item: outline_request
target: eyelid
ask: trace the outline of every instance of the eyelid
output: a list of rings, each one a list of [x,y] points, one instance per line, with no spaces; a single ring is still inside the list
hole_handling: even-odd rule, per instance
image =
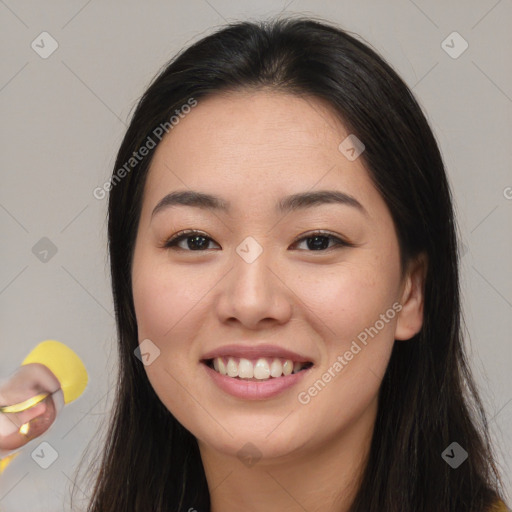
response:
[[[334,234],[328,231],[320,229],[312,230],[308,232],[303,233],[296,238],[292,244],[293,245],[308,238],[312,238],[316,236],[321,236],[332,239],[336,242],[334,246],[330,248],[331,249],[337,246],[342,246],[355,247],[355,245],[340,235]],[[325,252],[329,249],[322,251],[317,251],[319,252]],[[316,251],[307,251],[310,252],[316,252]]]
[[[336,235],[328,231],[319,229],[306,232],[301,234],[292,242],[291,246],[297,245],[297,243],[316,236],[320,236],[328,238],[334,241],[334,245],[323,250],[315,251],[304,251],[307,252],[316,252],[325,253],[337,247],[356,247],[356,244],[349,241],[340,235]],[[186,252],[206,252],[201,250],[195,251],[187,250],[177,246],[178,243],[190,236],[197,235],[202,236],[218,245],[220,245],[203,231],[192,229],[187,229],[178,232],[171,237],[165,240],[161,247],[168,249],[177,248],[177,250],[183,250]]]
[[[166,248],[170,249],[175,247],[181,240],[194,235],[201,236],[210,240],[217,244],[211,237],[207,235],[208,234],[199,230],[191,229],[186,229],[176,233],[169,238],[164,241],[161,247],[165,249]],[[205,252],[203,251],[187,251],[190,252]],[[177,249],[181,249],[179,246]]]

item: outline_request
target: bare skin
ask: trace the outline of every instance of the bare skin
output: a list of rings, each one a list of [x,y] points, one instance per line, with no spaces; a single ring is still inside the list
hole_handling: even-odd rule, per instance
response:
[[[56,416],[56,409],[51,395],[60,389],[60,383],[53,373],[45,366],[39,363],[30,363],[20,367],[13,376],[0,385],[0,405],[7,406],[21,403],[41,393],[49,393],[48,397],[35,405],[20,412],[12,413],[6,413],[0,412],[0,455],[6,452],[20,448],[34,438],[43,434],[52,424]],[[27,425],[26,432],[19,430],[22,425]]]
[[[162,141],[156,151],[146,184],[132,268],[134,301],[140,340],[149,339],[160,349],[160,356],[145,370],[157,394],[172,414],[197,438],[210,490],[212,512],[261,512],[271,510],[284,512],[347,511],[366,460],[376,416],[377,395],[395,340],[409,340],[422,325],[425,264],[421,259],[410,264],[402,276],[398,240],[389,210],[373,184],[361,158],[350,162],[337,147],[349,134],[330,109],[319,100],[262,90],[218,95],[201,101]],[[227,394],[214,383],[200,359],[207,352],[227,344],[261,345],[266,342],[304,354],[315,364],[298,385],[266,400],[246,400]],[[286,195],[330,189],[352,196],[363,208],[348,204],[324,203],[286,213],[276,212],[275,204]],[[232,204],[228,213],[177,204],[151,215],[158,202],[168,193],[180,190],[192,190],[213,194]],[[164,248],[169,237],[185,229],[200,230],[206,249],[191,250],[185,238],[178,247]],[[366,328],[383,325],[337,373],[332,367]],[[325,249],[316,250],[309,247],[306,238],[319,229],[352,245],[336,246],[332,240]],[[263,252],[249,264],[235,250],[249,236],[256,240]],[[331,380],[314,395],[307,391],[330,370]],[[248,465],[237,455],[244,446],[260,459]],[[400,306],[392,315],[389,311],[393,304]]]

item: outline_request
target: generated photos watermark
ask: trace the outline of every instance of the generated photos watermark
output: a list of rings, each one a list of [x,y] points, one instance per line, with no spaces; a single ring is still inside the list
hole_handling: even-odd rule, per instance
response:
[[[338,355],[335,362],[322,375],[315,383],[306,390],[300,392],[297,396],[299,403],[306,405],[325,388],[325,386],[343,370],[349,363],[368,343],[369,337],[373,339],[403,308],[400,303],[396,302],[386,312],[380,315],[379,319],[371,326],[366,328],[357,335],[357,339],[353,340],[349,349],[342,354]]]
[[[193,107],[197,106],[198,102],[192,96],[187,102],[180,107],[180,109],[175,109],[174,113],[169,120],[159,124],[145,140],[144,142],[121,167],[114,172],[111,178],[100,187],[96,187],[93,192],[93,196],[99,200],[104,199],[109,191],[116,185],[135,167],[149,154],[150,150],[154,149],[164,136],[170,132],[186,115],[190,113]]]

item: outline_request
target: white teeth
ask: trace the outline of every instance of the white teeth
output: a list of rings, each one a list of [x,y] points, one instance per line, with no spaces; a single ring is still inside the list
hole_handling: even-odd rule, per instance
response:
[[[277,378],[299,372],[303,367],[305,363],[295,362],[289,359],[283,360],[277,358],[273,358],[270,364],[266,358],[258,358],[255,364],[251,360],[244,358],[239,359],[231,357],[227,358],[227,365],[222,357],[213,358],[213,367],[218,373],[232,377],[238,377],[241,379],[248,379],[267,380],[271,378]]]
[[[237,377],[238,375],[238,367],[236,363],[233,359],[234,358],[229,358],[227,366],[227,375],[230,377]]]
[[[268,363],[265,359],[261,358],[259,358],[254,368],[254,377],[257,379],[261,380],[268,379],[270,375],[270,369]]]
[[[238,376],[241,378],[253,378],[255,369],[250,361],[246,359],[242,358],[241,357],[238,367]]]
[[[283,374],[286,376],[291,374],[293,370],[293,362],[290,360],[286,360],[284,364],[283,365]]]
[[[223,375],[227,375],[227,371],[226,366],[222,358],[216,358],[216,359],[218,362],[219,370],[217,371]]]
[[[272,377],[276,378],[281,376],[282,374],[282,365],[280,361],[280,360],[275,358],[272,362],[270,368],[270,373]]]

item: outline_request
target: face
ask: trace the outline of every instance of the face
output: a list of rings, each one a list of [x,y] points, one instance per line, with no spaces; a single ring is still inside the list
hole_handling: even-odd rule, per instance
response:
[[[282,93],[260,91],[223,94],[204,99],[172,129],[156,149],[145,187],[132,268],[134,302],[140,343],[145,339],[155,357],[145,368],[150,382],[164,405],[198,440],[200,445],[233,457],[248,442],[257,447],[262,457],[269,459],[314,451],[375,417],[378,390],[395,340],[411,338],[421,327],[422,301],[415,269],[401,273],[398,240],[390,213],[367,173],[362,158],[350,159],[338,148],[349,133],[326,104],[314,98],[301,98]],[[156,207],[167,194],[192,191],[217,197],[217,202],[176,199]],[[172,242],[166,243],[183,230],[192,230]],[[306,193],[301,199],[289,197]]]

